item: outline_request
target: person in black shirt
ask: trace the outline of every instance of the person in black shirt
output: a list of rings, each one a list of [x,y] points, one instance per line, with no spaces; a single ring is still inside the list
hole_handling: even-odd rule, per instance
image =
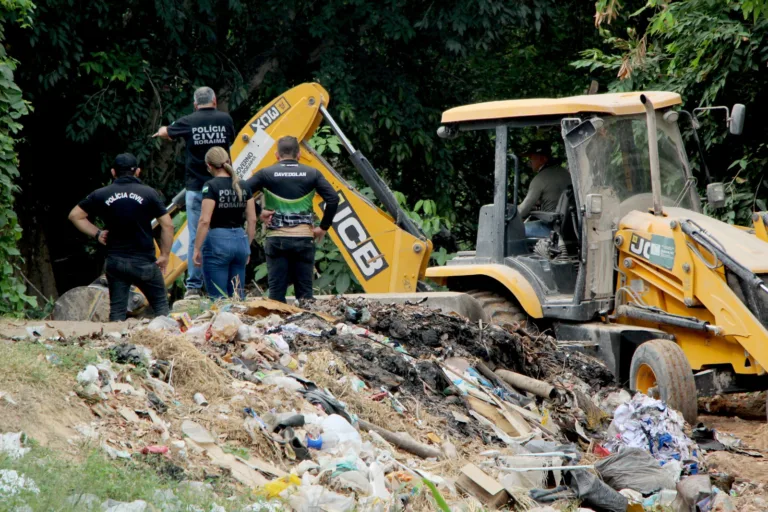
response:
[[[144,294],[156,315],[168,315],[169,309],[166,290],[162,274],[166,269],[173,239],[173,224],[159,195],[155,190],[143,184],[139,179],[141,170],[134,155],[125,153],[117,156],[111,172],[115,179],[112,184],[92,192],[70,212],[69,218],[80,231],[95,238],[107,248],[106,273],[110,298],[110,321],[122,321],[126,319],[130,289],[135,284]],[[156,257],[152,231],[152,221],[155,217],[161,227],[160,256]],[[100,217],[105,225],[105,229],[100,231],[88,218]]]
[[[257,219],[255,201],[247,186],[241,182],[231,165],[228,152],[222,148],[214,147],[207,152],[205,160],[210,172],[214,177],[203,185],[202,211],[198,227],[198,235],[195,243],[193,260],[196,266],[202,266],[203,275],[209,296],[215,299],[224,295],[244,297],[245,268],[250,256],[250,245],[254,238]],[[247,235],[243,228],[244,219],[247,223]]]
[[[255,173],[245,184],[251,192],[264,191],[265,203],[262,219],[268,223],[268,233],[265,245],[268,269],[269,297],[274,300],[284,302],[288,284],[293,281],[296,298],[300,301],[313,299],[313,279],[315,248],[313,240],[321,241],[331,225],[339,204],[338,194],[318,170],[298,163],[300,152],[298,139],[287,135],[278,141],[276,155],[278,163]],[[325,202],[325,209],[319,227],[314,227],[313,204],[316,191]]]
[[[235,138],[234,124],[229,114],[217,110],[217,101],[213,90],[208,87],[201,87],[194,92],[194,104],[195,112],[179,119],[170,125],[161,127],[154,136],[171,140],[182,138],[186,141],[186,157],[185,174],[187,222],[189,234],[189,249],[194,248],[201,211],[203,184],[210,179],[205,160],[206,152],[213,147],[222,147],[228,152]],[[188,251],[187,257],[188,267],[187,292],[184,298],[191,298],[199,296],[203,281],[200,269],[193,265],[192,251]]]

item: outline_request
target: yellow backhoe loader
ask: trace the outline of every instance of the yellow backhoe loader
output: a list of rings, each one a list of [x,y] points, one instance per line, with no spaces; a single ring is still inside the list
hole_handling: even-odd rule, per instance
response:
[[[388,298],[422,297],[420,283],[425,277],[462,294],[453,294],[462,313],[498,323],[530,322],[553,329],[563,348],[587,351],[604,360],[620,382],[663,399],[683,413],[688,422],[695,422],[697,386],[700,394],[767,388],[768,343],[768,237],[763,216],[758,215],[751,231],[704,216],[678,125],[680,117],[696,118],[680,109],[680,95],[664,92],[589,95],[569,98],[501,101],[459,107],[444,112],[438,135],[449,138],[471,130],[494,130],[496,143],[494,203],[481,208],[476,250],[462,252],[446,266],[428,268],[432,244],[405,213],[367,159],[357,151],[328,111],[330,96],[319,84],[304,84],[291,89],[267,105],[242,129],[231,151],[237,173],[244,178],[274,163],[274,142],[285,134],[302,139],[302,163],[318,168],[339,192],[342,201],[329,234],[367,294],[386,293]],[[520,171],[516,157],[507,151],[509,129],[540,126],[560,129],[573,185],[562,194],[556,212],[531,212],[531,216],[552,225],[552,235],[543,239],[528,238],[517,210]],[[381,209],[355,190],[307,143],[324,119],[341,140],[358,172],[385,209]],[[97,284],[68,291],[57,303],[55,317],[90,318],[108,303],[103,286]],[[166,280],[170,284],[185,271],[189,239],[184,225],[176,235]],[[731,132],[740,133],[744,117],[743,105],[727,112]],[[722,184],[708,185],[708,200],[718,206],[724,198]],[[509,186],[508,161],[514,160],[514,178]],[[181,193],[169,206],[170,212],[180,208]],[[136,310],[144,304],[139,294],[132,299]],[[319,215],[323,209],[318,197],[315,208]]]

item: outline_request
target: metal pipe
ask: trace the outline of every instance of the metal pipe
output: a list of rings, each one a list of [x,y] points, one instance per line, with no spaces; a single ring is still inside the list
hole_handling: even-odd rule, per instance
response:
[[[353,146],[351,142],[342,131],[341,129],[334,119],[327,110],[324,105],[321,104],[319,108],[320,112],[329,124],[333,132],[341,139],[342,143],[348,151],[352,154],[356,153],[356,150]]]
[[[508,176],[507,173],[507,147],[508,129],[506,125],[496,126],[495,172],[494,189],[494,225],[495,239],[493,242],[493,261],[496,263],[503,263],[504,257],[506,217]]]
[[[510,157],[514,162],[514,167],[515,173],[513,183],[513,204],[515,205],[515,209],[517,208],[519,197],[518,198],[519,190],[519,182],[520,178],[519,165],[519,159],[516,154],[512,153],[511,152]]]
[[[336,122],[324,106],[320,105],[319,110],[334,132],[338,136],[349,153],[351,162],[364,180],[371,188],[375,196],[384,207],[387,212],[394,218],[397,226],[420,240],[426,240],[426,236],[400,206],[392,191],[386,184],[367,159],[361,152],[357,151]]]
[[[641,94],[640,99],[646,110],[646,115],[648,135],[649,156],[651,176],[652,195],[654,215],[659,216],[663,214],[662,205],[660,174],[660,167],[658,151],[658,140],[656,122],[655,109],[651,100],[645,94]]]
[[[166,208],[166,214],[172,215],[180,208],[185,205],[185,201],[186,189],[182,189],[172,200],[170,204]],[[158,224],[157,219],[153,219],[151,226],[153,230]]]
[[[650,311],[630,305],[619,305],[616,310],[616,315],[634,319],[696,330],[704,332],[709,332],[718,335],[722,330],[718,327],[693,317],[687,317],[676,315]]]

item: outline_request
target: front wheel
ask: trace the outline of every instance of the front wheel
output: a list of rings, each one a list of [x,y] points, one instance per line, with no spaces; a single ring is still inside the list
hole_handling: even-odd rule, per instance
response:
[[[656,339],[644,343],[636,350],[631,361],[630,376],[630,385],[631,389],[662,400],[670,407],[681,412],[685,420],[692,425],[696,425],[697,415],[697,394],[695,382],[691,367],[682,349],[675,343],[669,340]]]

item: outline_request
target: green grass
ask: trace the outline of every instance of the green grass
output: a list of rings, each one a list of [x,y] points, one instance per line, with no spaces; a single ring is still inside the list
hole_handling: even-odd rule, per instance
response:
[[[221,449],[226,453],[234,455],[246,460],[250,459],[250,454],[249,450],[243,447],[227,444]]]
[[[89,364],[97,362],[98,356],[95,350],[74,345],[49,344],[50,348],[40,343],[21,341],[19,342],[0,342],[0,381],[5,376],[13,379],[14,383],[36,387],[41,387],[49,385],[55,380],[64,378],[68,375],[75,375]],[[55,365],[46,360],[46,355],[54,355],[59,359]]]
[[[179,482],[169,477],[162,469],[168,462],[161,456],[147,456],[135,455],[131,461],[109,460],[99,451],[83,451],[81,462],[75,462],[64,460],[51,451],[32,443],[32,451],[20,460],[12,460],[0,457],[0,469],[12,469],[34,481],[40,493],[23,492],[13,497],[1,499],[0,511],[10,511],[25,505],[36,512],[51,511],[72,512],[89,510],[81,503],[72,505],[66,500],[73,495],[82,499],[82,495],[88,494],[97,496],[99,500],[95,510],[100,510],[100,504],[107,499],[129,502],[141,499],[153,504],[156,490],[172,489],[182,505],[194,505],[207,512],[214,502],[228,510],[239,510],[256,500],[252,497],[240,496],[230,500],[225,498],[232,495],[232,489],[221,487],[216,490],[218,498],[211,493],[191,493],[179,487]]]

